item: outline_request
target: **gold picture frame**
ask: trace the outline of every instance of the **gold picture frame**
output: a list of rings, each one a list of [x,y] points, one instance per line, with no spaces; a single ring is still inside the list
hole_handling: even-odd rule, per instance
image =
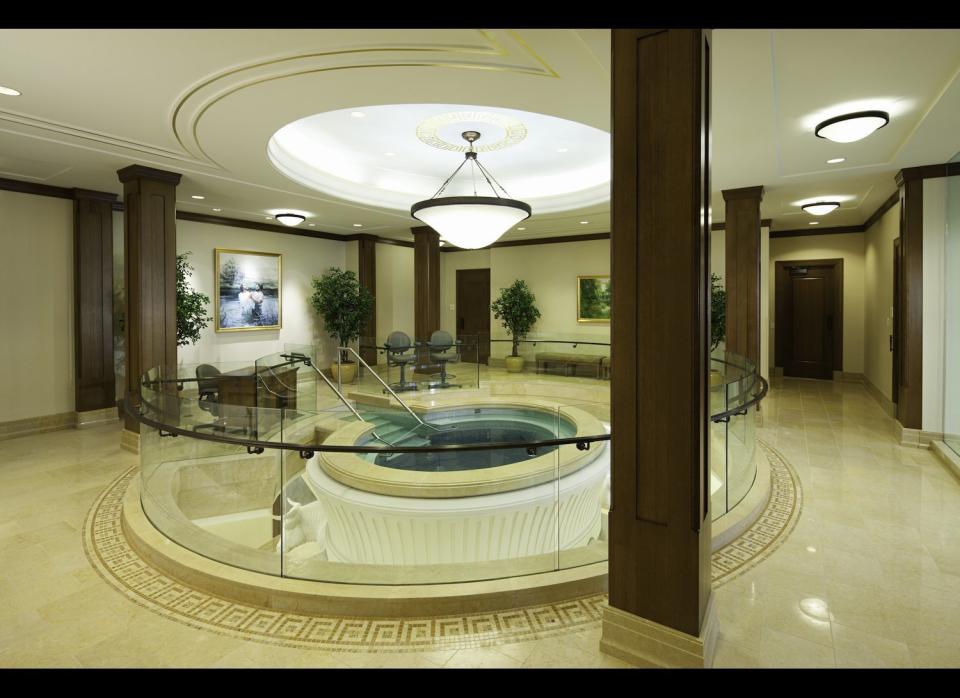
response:
[[[610,274],[606,275],[581,275],[577,277],[577,322],[581,324],[610,324],[611,299]]]
[[[215,248],[214,253],[214,280],[215,332],[278,330],[282,328],[282,254],[223,248]]]

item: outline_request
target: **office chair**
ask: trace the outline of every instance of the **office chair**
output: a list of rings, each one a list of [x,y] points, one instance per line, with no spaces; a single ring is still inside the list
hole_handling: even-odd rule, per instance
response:
[[[454,341],[451,335],[442,329],[433,332],[428,344],[430,360],[439,363],[441,367],[441,378],[439,382],[432,382],[427,385],[429,389],[440,388],[463,387],[459,384],[448,383],[447,378],[456,378],[453,374],[447,374],[446,369],[447,363],[457,363],[460,358],[460,340]],[[456,351],[451,353],[449,350],[456,344]]]
[[[394,331],[389,336],[384,345],[387,350],[388,367],[393,366],[400,366],[400,378],[398,383],[391,384],[391,388],[398,391],[418,390],[416,381],[405,381],[405,366],[416,361],[415,354],[406,354],[413,346],[410,337],[402,331]]]
[[[193,427],[194,431],[204,428],[209,428],[215,430],[225,431],[225,420],[220,415],[219,390],[218,378],[221,373],[216,367],[208,364],[201,364],[196,367],[196,374],[199,394],[198,405],[203,410],[208,412],[216,418],[214,422],[206,424],[200,424]]]

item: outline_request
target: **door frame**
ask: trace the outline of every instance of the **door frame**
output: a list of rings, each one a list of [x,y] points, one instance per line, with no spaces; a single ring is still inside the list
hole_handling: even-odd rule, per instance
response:
[[[902,317],[901,306],[901,278],[902,256],[901,239],[898,235],[893,241],[893,306],[892,331],[893,339],[891,348],[892,352],[892,402],[895,406],[899,401],[899,394],[902,356],[901,347],[902,329],[900,325]]]
[[[785,368],[783,331],[786,326],[783,316],[786,307],[784,301],[789,285],[789,278],[788,268],[796,266],[809,266],[832,267],[834,279],[834,311],[833,352],[832,371],[842,371],[843,363],[843,258],[796,260],[783,260],[775,262],[775,337],[775,365],[780,369]]]

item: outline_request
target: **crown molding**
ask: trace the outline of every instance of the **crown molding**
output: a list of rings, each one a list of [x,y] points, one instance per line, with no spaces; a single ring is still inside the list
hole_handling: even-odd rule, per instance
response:
[[[141,165],[131,165],[117,171],[118,179],[124,183],[136,179],[147,179],[172,184],[176,186],[180,183],[182,176],[180,173],[171,172]]]
[[[729,201],[739,199],[753,199],[762,200],[764,191],[764,187],[761,185],[748,187],[724,190],[720,191],[725,201]]]
[[[865,229],[864,225],[826,227],[814,229],[797,229],[770,231],[770,239],[792,237],[799,237],[836,234],[857,233],[863,233]]]
[[[900,193],[897,190],[872,213],[863,224],[864,232],[873,225],[891,208],[899,202]]]

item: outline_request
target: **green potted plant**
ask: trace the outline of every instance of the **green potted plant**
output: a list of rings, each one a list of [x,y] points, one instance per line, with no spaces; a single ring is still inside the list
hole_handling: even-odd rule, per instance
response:
[[[726,292],[720,281],[720,277],[716,274],[711,274],[711,355],[725,338]],[[721,384],[723,380],[722,374],[717,369],[711,369],[711,387]]]
[[[523,357],[519,356],[519,340],[523,339],[540,317],[540,312],[535,303],[535,297],[523,280],[516,280],[511,286],[500,290],[499,296],[491,305],[495,319],[499,319],[512,338],[512,352],[505,360],[507,372],[518,372],[522,371],[524,363]]]
[[[323,319],[327,332],[338,341],[338,347],[345,347],[360,336],[362,329],[371,317],[374,307],[375,299],[368,289],[360,285],[356,273],[331,267],[321,278],[312,280],[314,291],[311,302],[315,310]],[[347,351],[340,351],[340,362],[334,362],[331,366],[331,374],[342,383],[350,383],[355,380],[357,372],[356,363],[350,360]]]
[[[183,346],[189,344],[195,344],[200,338],[200,333],[213,318],[206,315],[206,306],[210,303],[210,299],[207,295],[192,289],[187,280],[188,274],[192,275],[193,267],[187,261],[190,252],[186,252],[176,256],[176,326],[177,346]],[[119,322],[123,327],[124,319],[121,315]]]

